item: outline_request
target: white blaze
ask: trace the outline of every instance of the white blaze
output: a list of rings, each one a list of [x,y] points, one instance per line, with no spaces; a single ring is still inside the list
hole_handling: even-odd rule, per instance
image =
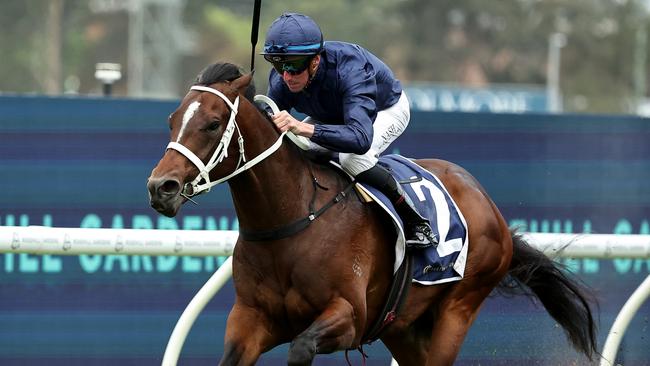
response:
[[[201,103],[197,101],[193,101],[188,107],[183,115],[182,124],[181,128],[176,141],[177,143],[181,141],[180,140],[187,125],[195,113],[198,109]]]

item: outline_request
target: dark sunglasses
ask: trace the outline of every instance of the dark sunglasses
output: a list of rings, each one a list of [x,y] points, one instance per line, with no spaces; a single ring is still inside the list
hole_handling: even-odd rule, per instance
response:
[[[292,75],[296,75],[301,73],[305,71],[308,67],[311,60],[313,56],[285,57],[281,57],[272,55],[264,55],[264,58],[271,63],[276,71],[281,75],[286,71],[287,72]]]

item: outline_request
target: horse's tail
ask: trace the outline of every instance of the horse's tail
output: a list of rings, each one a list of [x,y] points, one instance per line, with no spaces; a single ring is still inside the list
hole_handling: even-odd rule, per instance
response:
[[[580,281],[571,277],[564,266],[555,262],[540,251],[534,248],[519,234],[512,230],[513,250],[512,261],[506,278],[499,284],[498,288],[501,293],[520,294],[537,297],[551,316],[561,325],[576,350],[583,352],[591,360],[596,351],[596,325],[590,305],[590,301],[597,305],[594,297]]]

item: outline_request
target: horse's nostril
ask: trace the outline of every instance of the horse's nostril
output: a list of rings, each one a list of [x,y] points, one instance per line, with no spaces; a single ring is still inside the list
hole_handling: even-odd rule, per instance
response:
[[[180,190],[180,184],[178,181],[174,180],[165,180],[158,188],[158,190],[159,194],[164,195],[176,195]]]

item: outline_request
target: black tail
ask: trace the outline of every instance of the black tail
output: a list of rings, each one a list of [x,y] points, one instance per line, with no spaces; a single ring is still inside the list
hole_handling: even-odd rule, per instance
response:
[[[508,275],[505,280],[499,284],[498,289],[501,293],[512,294],[524,294],[537,297],[549,313],[563,328],[572,344],[577,350],[582,352],[591,360],[594,354],[597,354],[596,333],[596,326],[590,306],[590,302],[596,303],[595,299],[579,280],[571,278],[565,268],[560,264],[553,261],[540,251],[529,245],[522,236],[512,231],[513,245],[513,256]]]

